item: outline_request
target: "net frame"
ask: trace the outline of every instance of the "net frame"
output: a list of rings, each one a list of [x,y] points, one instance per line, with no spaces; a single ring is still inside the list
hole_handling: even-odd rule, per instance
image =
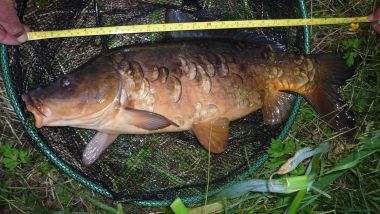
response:
[[[61,158],[56,155],[52,150],[40,137],[36,129],[29,124],[23,112],[20,101],[15,89],[15,86],[12,81],[12,71],[10,70],[7,46],[3,45],[0,45],[0,54],[1,70],[7,95],[21,123],[31,138],[36,144],[37,148],[43,153],[54,166],[70,177],[91,190],[103,196],[112,200],[115,200],[115,195],[110,190],[99,184],[83,176],[64,162]],[[254,172],[268,160],[269,156],[264,153],[257,160],[249,169],[231,181],[219,188],[213,189],[207,193],[209,198],[218,192],[249,177]],[[281,141],[285,139],[286,135],[294,123],[302,101],[302,97],[298,95],[291,114],[284,126],[278,137]],[[158,207],[167,206],[171,204],[172,200],[131,200],[126,203],[139,206]],[[304,48],[305,54],[310,54],[310,30],[308,26],[304,26]],[[187,205],[203,200],[205,196],[202,194],[186,197],[181,199]],[[307,9],[304,0],[299,0],[299,6],[303,18],[308,18]]]

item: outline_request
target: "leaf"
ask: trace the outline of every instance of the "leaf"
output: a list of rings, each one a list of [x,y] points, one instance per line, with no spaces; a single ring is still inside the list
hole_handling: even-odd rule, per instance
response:
[[[187,208],[179,197],[177,197],[170,206],[170,207],[173,211],[176,214],[188,214],[189,212],[188,208]]]
[[[344,49],[348,49],[350,46],[349,41],[347,40],[345,40],[342,42]]]
[[[361,41],[357,38],[352,41],[352,46],[354,49],[358,49],[360,45]]]
[[[354,52],[349,52],[345,54],[344,57],[346,59],[346,63],[350,68],[354,63],[355,59],[355,55],[356,56],[358,55]]]
[[[273,150],[270,152],[268,150],[268,154],[269,153],[271,158],[278,158],[283,156],[284,154],[282,151],[278,152],[275,151],[274,153]]]
[[[10,144],[6,143],[8,144],[3,145],[2,148],[2,154],[6,157],[11,158],[15,156],[17,157],[18,153],[18,151],[16,149],[12,148]]]
[[[121,202],[117,202],[117,214],[124,214],[123,207],[122,203]]]
[[[297,210],[299,206],[304,198],[307,192],[307,191],[306,187],[305,189],[300,190],[296,195],[292,201],[286,213],[289,214],[293,214],[297,213]]]
[[[268,152],[271,157],[279,157],[283,155],[284,153],[285,155],[284,150],[284,148],[283,143],[279,140],[272,139],[271,146],[272,147],[268,149]]]
[[[271,160],[267,165],[268,168],[272,170],[275,170],[281,166],[281,164],[285,161],[281,159],[274,159],[276,160]]]
[[[304,164],[299,164],[297,168],[291,172],[291,176],[299,176],[304,174],[306,170],[306,168]]]
[[[286,154],[291,154],[295,151],[294,147],[295,143],[291,142],[287,142],[284,144],[284,148],[283,153]]]
[[[344,170],[352,168],[358,164],[359,162],[360,164],[360,159],[356,159],[351,162],[349,162],[345,164],[334,167],[333,169],[325,173],[326,174],[330,174],[330,173],[342,170]]]
[[[36,5],[38,8],[42,8],[47,6],[49,2],[49,0],[38,0],[36,1]]]
[[[40,166],[39,165],[39,170],[44,174],[46,174],[53,170],[53,169],[48,162],[42,162]]]
[[[346,172],[346,171],[351,168],[346,168],[349,166],[353,167],[358,163],[354,164],[356,162],[360,162],[370,155],[378,151],[380,151],[380,130],[379,130],[370,138],[368,138],[362,141],[363,142],[361,148],[353,152],[345,158],[341,160],[339,164],[329,171],[329,174],[323,174],[318,182],[315,182],[314,185],[317,188],[322,190],[325,188]]]
[[[30,162],[30,160],[27,152],[22,150],[20,151],[19,152],[19,158],[21,163],[25,164]]]
[[[224,207],[222,203],[220,202],[214,202],[216,203],[209,204],[199,207],[192,208],[189,210],[189,214],[208,213],[221,213],[223,211]]]
[[[18,164],[18,163],[17,159],[13,158],[5,158],[1,161],[4,163],[5,167],[6,167],[11,170],[13,170]]]
[[[281,151],[283,146],[281,141],[276,139],[272,139],[271,145],[271,149],[272,149],[276,151]]]
[[[301,190],[305,189],[312,184],[314,178],[307,176],[295,176],[293,177],[287,177],[279,179],[274,179],[270,180],[266,179],[251,179],[239,182],[228,187],[219,192],[216,196],[217,198],[232,197],[238,197],[243,195],[249,192],[264,192],[283,193],[287,194],[295,192]]]

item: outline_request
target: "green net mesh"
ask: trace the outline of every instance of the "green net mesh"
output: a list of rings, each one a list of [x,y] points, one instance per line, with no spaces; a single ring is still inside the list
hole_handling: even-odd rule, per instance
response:
[[[84,167],[81,162],[82,151],[95,132],[91,130],[77,129],[67,127],[33,128],[33,116],[25,111],[25,106],[19,100],[21,94],[40,86],[45,86],[71,71],[108,48],[152,42],[165,38],[165,34],[155,33],[142,34],[118,35],[98,37],[89,37],[43,40],[28,42],[19,47],[1,48],[2,68],[8,93],[16,112],[39,149],[62,171],[91,189],[109,198],[146,206],[167,206],[176,196],[180,196],[186,203],[191,203],[202,199],[205,193],[209,166],[211,180],[209,188],[211,195],[227,185],[242,179],[257,169],[268,158],[264,151],[268,148],[271,138],[283,138],[293,121],[300,102],[299,96],[293,113],[286,126],[270,127],[263,125],[261,112],[254,113],[231,124],[228,148],[223,154],[212,155],[208,166],[208,152],[202,148],[192,133],[187,132],[146,135],[122,135],[92,167]],[[21,19],[35,31],[114,25],[126,25],[165,22],[165,12],[169,9],[180,9],[188,12],[201,19],[212,20],[261,19],[282,18],[297,18],[302,17],[299,2],[278,0],[270,1],[260,0],[244,1],[225,0],[217,1],[210,0],[200,1],[163,1],[159,0],[143,1],[63,1],[18,1],[18,8]],[[282,45],[289,51],[306,52],[303,48],[303,28],[295,27],[293,28],[269,28],[252,30],[268,39]]]

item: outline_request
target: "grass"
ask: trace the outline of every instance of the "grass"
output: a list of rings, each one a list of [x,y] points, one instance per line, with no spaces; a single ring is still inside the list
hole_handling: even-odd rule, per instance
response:
[[[0,81],[0,213],[49,213],[53,211],[63,210],[73,212],[102,213],[114,213],[122,210],[127,213],[132,212],[146,213],[155,212],[163,212],[164,209],[157,209],[133,207],[125,204],[119,204],[105,199],[89,191],[51,166],[43,155],[35,149],[21,126],[6,97],[2,80]],[[331,52],[338,52],[346,55],[348,64],[354,59],[360,59],[355,76],[343,87],[343,94],[355,112],[358,119],[355,138],[361,142],[366,138],[371,137],[375,131],[380,129],[380,51],[379,36],[370,30],[366,24],[361,24],[359,30],[354,32],[349,32],[349,26],[344,25],[336,26],[320,26],[312,28],[312,53]],[[380,209],[380,156],[378,151],[355,165],[350,166],[344,174],[324,189],[325,196],[312,192],[306,193],[299,213],[378,213]],[[308,104],[303,103],[301,110],[296,122],[285,141],[284,152],[279,156],[273,158],[253,176],[259,178],[267,178],[284,161],[300,147],[317,145],[323,142],[328,142],[334,145],[332,150],[323,161],[323,167],[325,172],[337,165],[342,159],[358,149],[359,144],[348,144],[336,133],[331,131]],[[227,213],[283,213],[292,200],[294,195],[272,194],[255,194],[251,193],[235,199],[223,201]],[[380,1],[358,0],[339,1],[325,0],[307,2],[312,17],[347,16],[363,16],[374,10],[376,5],[380,5]],[[302,174],[304,170],[299,168],[296,173]],[[306,166],[301,164],[301,168]]]
[[[343,88],[343,93],[357,115],[356,139],[363,139],[372,135],[374,131],[380,129],[379,118],[379,102],[380,78],[379,74],[380,66],[380,43],[377,35],[372,32],[366,25],[362,25],[357,32],[350,32],[347,26],[320,26],[312,28],[312,47],[313,53],[328,52],[340,52],[347,56],[347,64],[351,64],[353,60],[360,59],[361,63],[357,66],[357,73]],[[379,151],[356,165],[350,166],[346,173],[323,190],[330,198],[322,197],[315,193],[308,193],[303,201],[310,203],[302,206],[303,210],[297,212],[310,213],[378,213],[380,201],[379,182],[380,171],[379,166]],[[331,131],[308,104],[303,103],[299,116],[284,144],[288,144],[305,146],[328,142],[334,145],[333,149],[323,163],[325,172],[335,166],[341,159],[357,149],[358,145],[346,143],[338,134]],[[227,206],[236,213],[283,213],[292,200],[294,195],[256,194],[251,194],[233,201]],[[321,0],[323,1],[310,1],[308,6],[312,5],[312,17],[340,16],[338,17],[366,15],[365,11],[371,11],[380,2],[370,1],[348,1],[343,5],[340,1]],[[278,163],[278,157],[273,157],[255,177],[264,177],[275,170]],[[285,145],[283,152],[289,151]]]

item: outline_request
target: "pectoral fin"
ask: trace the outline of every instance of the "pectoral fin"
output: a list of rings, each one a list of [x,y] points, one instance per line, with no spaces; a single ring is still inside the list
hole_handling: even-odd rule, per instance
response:
[[[193,124],[192,128],[196,136],[199,141],[203,146],[205,149],[213,153],[222,153],[226,148],[228,139],[229,127],[229,120],[226,118],[218,118],[216,119],[208,120]]]
[[[86,146],[82,156],[82,161],[85,166],[89,166],[93,164],[106,149],[111,145],[113,141],[117,138],[118,134],[108,134],[100,132],[98,132]]]
[[[263,115],[264,123],[270,125],[275,125],[280,124],[287,120],[293,108],[296,97],[295,95],[289,93],[277,91],[273,91],[273,92],[268,91],[265,95],[262,109]]]
[[[128,118],[128,123],[137,127],[147,130],[155,130],[164,128],[171,125],[178,126],[177,124],[171,121],[167,118],[159,114],[142,110],[129,109],[125,109],[126,113],[126,115]]]

